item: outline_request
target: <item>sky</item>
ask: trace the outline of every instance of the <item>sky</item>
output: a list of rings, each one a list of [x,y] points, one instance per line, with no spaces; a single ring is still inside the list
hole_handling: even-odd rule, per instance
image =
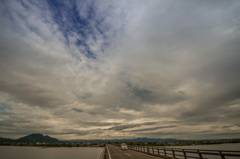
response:
[[[33,133],[40,133],[61,139],[115,139],[144,137],[153,138],[200,139],[217,139],[240,138],[240,14],[240,0],[223,0],[215,1],[203,0],[199,1],[185,0],[178,1],[174,0],[123,0],[119,1],[105,0],[69,0],[65,1],[55,0],[1,0],[0,5],[0,137],[18,138]]]

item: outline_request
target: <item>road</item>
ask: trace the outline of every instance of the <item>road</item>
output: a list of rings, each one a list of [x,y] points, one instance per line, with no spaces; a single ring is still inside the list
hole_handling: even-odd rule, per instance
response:
[[[107,151],[109,151],[109,155],[110,154],[108,158],[111,159],[161,159],[158,157],[150,156],[146,154],[138,152],[131,150],[121,150],[120,147],[111,145],[107,145]]]

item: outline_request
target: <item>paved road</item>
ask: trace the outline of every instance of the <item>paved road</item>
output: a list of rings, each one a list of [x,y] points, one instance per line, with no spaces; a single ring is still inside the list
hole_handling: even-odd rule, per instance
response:
[[[140,153],[135,151],[129,150],[121,150],[120,147],[111,145],[107,145],[107,152],[108,150],[110,155],[109,159],[161,159],[158,157],[150,156],[146,154]]]

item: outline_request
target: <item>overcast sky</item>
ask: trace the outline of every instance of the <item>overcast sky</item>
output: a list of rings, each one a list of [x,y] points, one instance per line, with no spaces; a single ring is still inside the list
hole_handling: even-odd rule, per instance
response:
[[[41,133],[62,139],[105,139],[122,138],[124,132],[125,138],[147,137],[162,138],[193,139],[207,139],[240,138],[240,0],[211,1],[207,0],[183,0],[179,1],[173,0],[123,0],[119,1],[103,0],[62,1],[52,0],[45,1],[9,0],[2,0],[0,4],[0,136],[5,137],[16,138],[33,133]]]

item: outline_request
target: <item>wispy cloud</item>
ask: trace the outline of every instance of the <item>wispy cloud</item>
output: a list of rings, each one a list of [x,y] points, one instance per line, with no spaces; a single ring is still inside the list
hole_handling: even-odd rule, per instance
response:
[[[238,125],[240,105],[239,90],[240,39],[240,18],[239,14],[240,2],[236,0],[215,2],[205,1],[153,1],[149,2],[141,1],[103,1],[40,1],[0,1],[0,103],[5,104],[0,106],[0,136],[16,137],[20,135],[35,132],[51,133],[61,138],[104,138],[110,134],[113,139],[121,136],[121,130],[127,131],[125,136],[170,137],[185,138],[188,132],[193,134],[186,137],[193,138],[214,138],[213,134],[218,134],[218,138],[231,137],[239,137],[240,129]],[[215,126],[219,128],[211,129]],[[184,128],[179,131],[179,127]]]
[[[118,131],[127,129],[131,128],[140,127],[146,125],[152,125],[157,123],[153,122],[145,122],[147,123],[133,124],[121,125],[112,127],[107,129],[108,130],[113,130]]]

